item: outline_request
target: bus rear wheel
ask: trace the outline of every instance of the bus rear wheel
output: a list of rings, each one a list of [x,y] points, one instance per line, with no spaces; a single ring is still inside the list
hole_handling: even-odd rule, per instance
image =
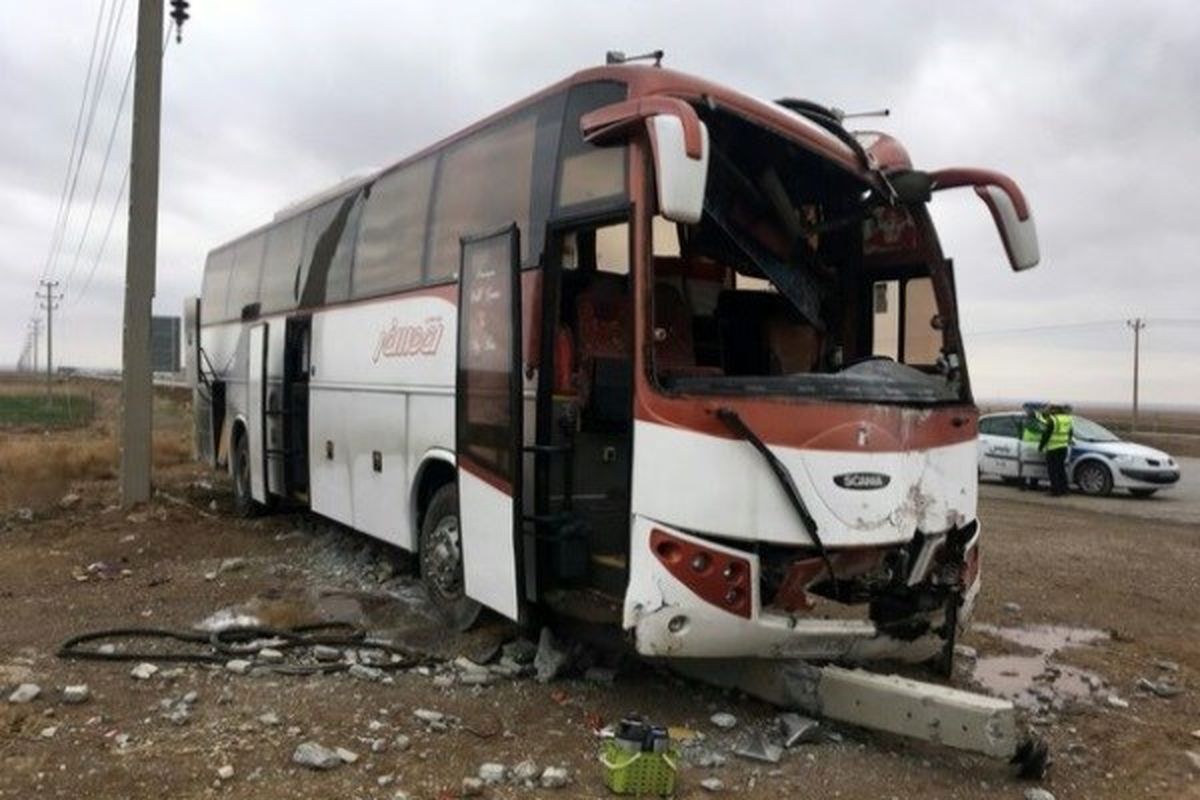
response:
[[[459,518],[457,486],[448,483],[436,491],[431,499],[422,524],[419,547],[419,555],[421,578],[435,606],[448,625],[459,631],[466,631],[474,625],[482,610],[481,604],[466,596]]]
[[[262,507],[253,499],[251,487],[250,462],[248,438],[243,431],[236,436],[232,454],[232,463],[234,503],[234,510],[237,515],[243,517],[251,517],[257,515]]]

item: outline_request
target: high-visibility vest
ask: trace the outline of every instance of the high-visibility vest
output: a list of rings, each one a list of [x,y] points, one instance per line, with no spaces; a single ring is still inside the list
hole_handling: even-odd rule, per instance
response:
[[[1021,440],[1026,443],[1039,444],[1045,428],[1043,421],[1036,417],[1028,417],[1023,420],[1021,434]]]
[[[1068,414],[1055,414],[1049,416],[1048,423],[1053,426],[1045,450],[1055,450],[1065,448],[1069,446],[1073,428],[1072,416]]]

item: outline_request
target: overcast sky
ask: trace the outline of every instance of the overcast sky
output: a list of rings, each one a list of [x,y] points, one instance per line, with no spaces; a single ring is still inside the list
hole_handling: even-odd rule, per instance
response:
[[[179,314],[184,296],[198,293],[204,256],[214,246],[268,219],[278,208],[366,167],[384,165],[580,68],[602,63],[606,49],[666,49],[666,64],[762,97],[803,96],[850,110],[890,107],[891,118],[863,122],[899,136],[919,167],[984,166],[1007,172],[1021,184],[1036,212],[1043,263],[1031,273],[1011,274],[986,209],[969,190],[939,195],[932,204],[945,249],[955,259],[961,313],[977,397],[1128,401],[1133,337],[1120,321],[1133,315],[1151,318],[1143,337],[1143,401],[1200,405],[1200,232],[1195,201],[1200,171],[1200,10],[1194,3],[726,3],[578,2],[435,3],[202,0],[193,3],[182,46],[171,43],[165,56],[157,314]],[[0,11],[0,365],[18,358],[50,246],[100,0],[5,1]],[[131,54],[136,0],[126,0],[118,31],[59,255],[51,270],[67,291],[56,325],[56,362],[86,367],[119,364],[126,211],[122,205],[102,259],[96,256],[128,161],[128,107],[120,125],[90,226],[86,224]],[[1042,326],[1093,322],[1077,328],[1010,332]]]

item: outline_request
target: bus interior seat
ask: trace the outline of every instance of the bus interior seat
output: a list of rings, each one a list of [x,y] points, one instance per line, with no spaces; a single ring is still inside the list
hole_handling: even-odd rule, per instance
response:
[[[667,378],[685,376],[700,376],[721,375],[721,370],[717,367],[698,365],[693,328],[694,313],[678,288],[670,283],[660,281],[655,284],[654,307],[655,323],[654,340],[655,366],[660,376]]]
[[[589,282],[576,296],[576,310],[579,402],[586,415],[598,423],[627,422],[631,417],[632,389],[632,317],[625,277],[601,272],[593,272]]]

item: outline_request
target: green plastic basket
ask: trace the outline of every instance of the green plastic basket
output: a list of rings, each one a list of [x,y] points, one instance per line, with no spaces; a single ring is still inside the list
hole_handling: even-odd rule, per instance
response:
[[[613,792],[621,795],[666,797],[674,794],[677,775],[678,752],[673,749],[665,753],[631,752],[623,749],[613,741],[604,743],[599,759],[605,768],[605,784]]]

